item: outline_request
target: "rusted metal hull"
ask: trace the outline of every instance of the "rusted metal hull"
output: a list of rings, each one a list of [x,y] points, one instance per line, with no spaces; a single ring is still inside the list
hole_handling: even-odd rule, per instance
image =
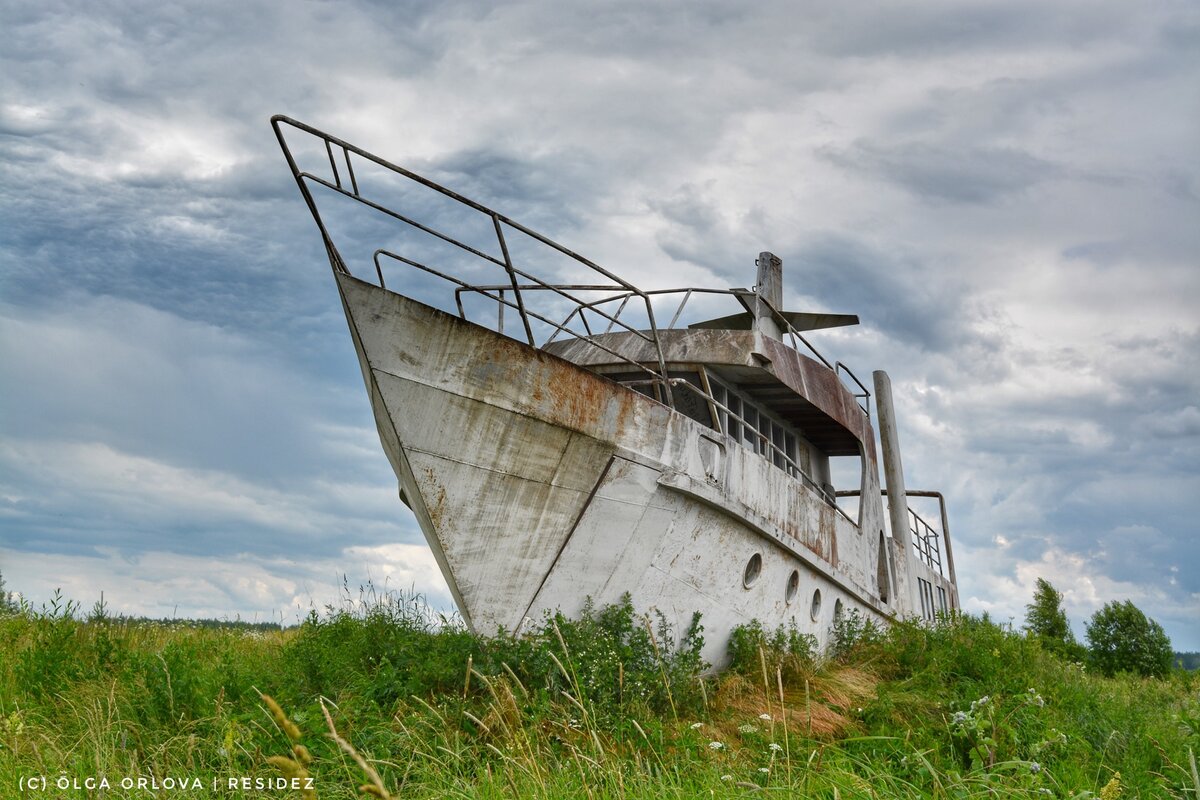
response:
[[[870,618],[885,619],[908,610],[907,597],[881,598],[880,565],[895,570],[892,540],[886,536],[870,425],[859,524],[854,525],[809,487],[717,432],[665,406],[564,359],[345,274],[335,272],[384,448],[464,618],[477,632],[514,631],[550,610],[576,615],[589,597],[602,606],[629,594],[638,610],[657,610],[680,630],[700,611],[705,629],[705,658],[716,666],[724,662],[728,632],[753,618],[769,626],[792,623],[824,643],[836,614],[856,610]],[[761,566],[750,581],[750,563],[757,554]],[[805,375],[784,369],[790,380],[803,383]],[[857,409],[842,412],[857,423]]]

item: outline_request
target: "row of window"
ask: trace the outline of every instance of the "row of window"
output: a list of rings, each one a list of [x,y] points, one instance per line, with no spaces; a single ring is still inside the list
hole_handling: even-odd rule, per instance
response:
[[[791,426],[764,408],[712,376],[706,375],[713,404],[698,372],[670,372],[668,377],[686,381],[692,388],[676,385],[670,389],[675,410],[727,435],[788,474],[822,493],[831,504],[835,504],[833,489],[823,460],[811,445]],[[659,386],[645,376],[628,373],[608,376],[641,393],[662,402]]]
[[[812,455],[793,430],[751,401],[734,392],[719,381],[710,378],[712,396],[717,404],[717,428],[753,452],[763,456],[793,477],[800,479],[802,474],[812,477]]]

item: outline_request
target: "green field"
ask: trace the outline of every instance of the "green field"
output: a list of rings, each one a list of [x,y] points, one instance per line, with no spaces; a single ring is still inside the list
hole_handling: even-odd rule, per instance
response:
[[[433,616],[418,598],[369,593],[289,629],[132,621],[76,613],[66,605],[0,615],[0,797],[618,797],[1098,797],[1103,798],[1198,797],[1194,753],[1200,752],[1200,678],[1179,670],[1165,679],[1105,678],[1044,652],[1034,640],[984,619],[958,615],[931,626],[899,624],[882,633],[851,619],[837,629],[831,652],[816,656],[805,638],[786,631],[741,630],[732,644],[734,668],[705,678],[696,652],[700,630],[670,631],[626,606],[595,610],[580,621],[550,620],[529,636],[480,638]]]

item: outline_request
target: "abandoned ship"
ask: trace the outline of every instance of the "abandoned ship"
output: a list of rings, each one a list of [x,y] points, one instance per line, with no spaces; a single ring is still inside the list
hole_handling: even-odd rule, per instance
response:
[[[791,624],[825,643],[837,618],[854,611],[878,622],[911,615],[928,619],[959,606],[944,501],[939,493],[906,491],[888,375],[877,370],[871,391],[842,362],[829,362],[804,337],[808,331],[858,323],[852,315],[784,311],[782,262],[761,252],[752,289],[643,289],[509,218],[434,182],[296,120],[276,115],[272,126],[328,253],[384,450],[465,622],[477,632],[514,631],[550,610],[576,615],[587,601],[607,605],[629,594],[636,609],[660,614],[680,632],[701,612],[707,661],[720,666],[731,629],[756,618],[769,628]],[[931,523],[916,511],[914,496],[939,508]]]

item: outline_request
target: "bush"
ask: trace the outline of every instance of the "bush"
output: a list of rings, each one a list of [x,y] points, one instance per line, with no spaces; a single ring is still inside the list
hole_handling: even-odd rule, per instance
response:
[[[855,609],[836,619],[832,628],[828,652],[829,657],[841,662],[848,662],[858,650],[880,644],[883,640],[885,629]]]
[[[1095,667],[1108,676],[1121,672],[1130,672],[1145,676],[1162,677],[1171,671],[1173,655],[1169,639],[1160,625],[1147,617],[1130,601],[1111,602],[1095,613],[1086,627],[1086,637],[1089,643],[1091,661]]]
[[[759,678],[765,668],[768,675],[774,675],[777,669],[781,672],[782,678],[789,683],[798,676],[802,678],[811,671],[816,653],[817,639],[809,634],[801,634],[794,623],[788,627],[780,626],[773,632],[768,632],[757,619],[737,627],[732,631],[728,647],[731,670],[748,677]]]
[[[564,691],[582,703],[619,712],[633,702],[656,713],[693,708],[702,701],[696,678],[707,665],[699,658],[703,640],[698,614],[677,641],[663,618],[654,627],[648,618],[636,613],[627,595],[620,603],[596,610],[589,602],[576,620],[557,615],[517,637],[501,632],[491,637],[474,635],[453,620],[435,618],[419,596],[392,594],[371,597],[356,608],[332,609],[323,616],[313,611],[287,647],[285,657],[296,671],[300,690],[296,699],[304,703],[320,695],[334,697],[353,695],[369,700],[378,708],[388,709],[415,696],[421,698],[485,691],[479,681],[466,678],[468,665],[482,676],[497,676],[510,672],[529,690],[557,700]]]

